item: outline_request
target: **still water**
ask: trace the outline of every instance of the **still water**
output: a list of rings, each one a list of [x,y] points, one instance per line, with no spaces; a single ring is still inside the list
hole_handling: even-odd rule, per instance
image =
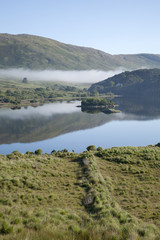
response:
[[[58,102],[36,107],[28,107],[15,110],[7,109],[0,109],[0,154],[8,154],[15,150],[25,153],[27,151],[34,151],[39,148],[43,150],[43,153],[49,153],[53,150],[61,150],[66,148],[70,151],[81,152],[85,150],[87,146],[92,145],[99,146],[106,148],[117,146],[143,146],[160,142],[160,105],[158,100],[136,100],[116,99],[121,113],[107,114],[101,112],[97,113],[91,113],[81,112],[81,108],[76,107],[81,104],[78,102]]]

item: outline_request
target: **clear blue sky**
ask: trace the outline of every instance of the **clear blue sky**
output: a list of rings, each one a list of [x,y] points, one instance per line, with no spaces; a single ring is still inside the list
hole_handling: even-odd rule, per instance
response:
[[[160,0],[3,0],[0,4],[0,33],[20,34],[24,33],[42,36],[57,40],[61,42],[68,43],[76,45],[96,48],[112,54],[127,53],[156,53],[160,54]]]

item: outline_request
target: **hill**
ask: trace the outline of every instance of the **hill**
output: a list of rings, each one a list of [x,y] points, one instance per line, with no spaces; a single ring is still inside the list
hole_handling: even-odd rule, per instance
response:
[[[148,54],[122,55],[113,55],[91,48],[81,47],[63,43],[50,39],[42,37],[23,34],[19,35],[0,34],[0,69],[13,68],[43,69],[73,70],[88,70],[92,69],[105,70],[112,70],[116,69],[120,67],[128,69],[135,69],[143,67],[152,68],[160,68],[160,55]]]
[[[142,97],[155,96],[159,96],[160,92],[160,69],[139,69],[141,70],[131,71],[132,72],[127,71],[120,74],[116,75],[101,82],[92,85],[89,89],[89,91],[97,91],[100,93],[104,93],[111,92],[115,94],[126,96],[138,96]]]
[[[16,151],[6,156],[0,154],[0,162],[1,170],[0,185],[1,189],[0,196],[0,239],[6,240],[17,239],[21,240],[28,239],[37,240],[54,239],[69,240],[73,239],[78,240],[95,240],[100,239],[109,240],[132,239],[136,240],[147,239],[159,239],[160,235],[160,212],[159,191],[160,183],[159,179],[160,159],[160,147],[156,146],[138,147],[126,147],[106,149],[96,148],[93,146],[89,146],[86,151],[80,154],[70,153],[65,150],[42,155],[40,150],[35,151],[35,154],[29,152],[22,154]]]

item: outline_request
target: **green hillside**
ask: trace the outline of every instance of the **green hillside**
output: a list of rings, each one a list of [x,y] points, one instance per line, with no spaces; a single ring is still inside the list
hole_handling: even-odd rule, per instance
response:
[[[22,154],[16,151],[6,156],[0,155],[0,166],[1,170],[0,183],[0,239],[7,240],[54,240],[115,240],[139,240],[143,239],[152,240],[158,240],[160,237],[160,207],[159,194],[160,183],[159,179],[160,161],[160,147],[156,146],[138,147],[126,147],[106,149],[99,148],[97,149],[93,146],[89,146],[86,151],[80,154],[70,153],[65,150],[42,155],[40,150],[35,152],[35,154],[29,152]]]
[[[97,91],[100,93],[104,93],[111,92],[115,94],[126,96],[138,96],[142,97],[153,96],[159,96],[160,92],[160,69],[140,69],[142,70],[130,71],[132,72],[127,71],[120,74],[116,75],[101,82],[92,85],[89,89],[89,91]]]
[[[18,68],[41,69],[49,69],[72,70],[87,70],[91,69],[108,70],[112,70],[120,67],[132,69],[140,68],[145,66],[150,68],[155,67],[160,68],[160,55],[148,54],[126,55],[112,55],[105,53],[105,52],[90,48],[74,46],[75,45],[66,44],[47,38],[29,35],[24,34],[20,35],[0,34],[0,68]]]

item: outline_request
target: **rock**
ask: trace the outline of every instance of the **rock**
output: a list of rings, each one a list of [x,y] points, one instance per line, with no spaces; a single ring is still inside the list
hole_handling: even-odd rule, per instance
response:
[[[85,157],[82,161],[85,166],[88,166],[90,164],[90,160],[86,158]]]
[[[87,206],[93,204],[94,200],[94,196],[93,196],[89,194],[89,195],[86,196],[83,202],[84,202],[84,205]]]

